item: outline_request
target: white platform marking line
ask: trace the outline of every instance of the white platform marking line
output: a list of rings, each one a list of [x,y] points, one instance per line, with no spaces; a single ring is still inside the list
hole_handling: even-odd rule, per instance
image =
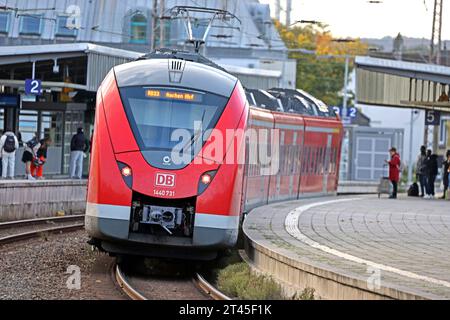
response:
[[[344,259],[376,268],[382,270],[394,273],[414,279],[421,280],[431,283],[444,286],[450,288],[450,282],[444,281],[421,275],[389,266],[377,263],[351,255],[337,250],[321,244],[309,238],[301,232],[298,226],[300,215],[306,211],[312,208],[329,204],[360,200],[364,200],[360,198],[354,198],[350,199],[345,199],[328,201],[310,204],[299,207],[289,213],[285,220],[285,228],[287,232],[295,238],[312,247]]]

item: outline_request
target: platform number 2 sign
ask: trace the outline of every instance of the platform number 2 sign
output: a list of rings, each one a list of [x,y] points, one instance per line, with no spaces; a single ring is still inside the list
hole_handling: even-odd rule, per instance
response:
[[[42,91],[42,84],[41,80],[33,79],[26,79],[25,84],[25,93],[28,95],[41,95]]]

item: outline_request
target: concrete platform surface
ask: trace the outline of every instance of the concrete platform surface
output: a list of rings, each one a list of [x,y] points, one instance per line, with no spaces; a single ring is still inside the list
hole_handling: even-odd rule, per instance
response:
[[[357,196],[295,201],[270,205],[256,209],[249,214],[243,227],[248,239],[246,251],[253,264],[258,268],[273,275],[288,287],[297,292],[307,287],[315,288],[317,297],[328,299],[450,299],[450,202],[442,200],[430,200],[403,197],[397,200],[379,199],[375,196]]]

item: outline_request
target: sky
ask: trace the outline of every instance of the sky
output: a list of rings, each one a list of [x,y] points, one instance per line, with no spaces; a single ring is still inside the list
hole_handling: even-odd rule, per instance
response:
[[[431,39],[433,8],[434,0],[385,0],[380,4],[371,4],[366,0],[293,0],[292,21],[301,20],[317,20],[329,25],[329,29],[335,37],[348,37],[381,38],[385,36],[395,36],[400,32],[403,36]],[[442,36],[443,40],[450,40],[450,1],[443,0],[444,18],[443,23]],[[261,3],[267,3],[271,4],[272,14],[275,14],[274,6],[275,0],[260,0]],[[286,8],[286,0],[281,0],[282,7]]]

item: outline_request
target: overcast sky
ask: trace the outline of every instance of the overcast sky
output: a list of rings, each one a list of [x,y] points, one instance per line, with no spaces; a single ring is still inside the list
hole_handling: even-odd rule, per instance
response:
[[[385,0],[380,4],[371,4],[366,0],[292,0],[293,4],[292,21],[303,19],[306,20],[317,20],[330,25],[329,29],[336,37],[361,37],[380,38],[386,36],[395,36],[400,32],[404,35],[409,37],[426,38],[431,38],[432,20],[432,15],[434,0]],[[444,1],[444,14],[443,29],[443,39],[450,40],[450,1]],[[274,13],[274,6],[275,0],[260,0],[261,3],[270,3],[272,6],[272,13]],[[286,0],[281,0],[282,7],[285,8]]]

